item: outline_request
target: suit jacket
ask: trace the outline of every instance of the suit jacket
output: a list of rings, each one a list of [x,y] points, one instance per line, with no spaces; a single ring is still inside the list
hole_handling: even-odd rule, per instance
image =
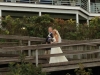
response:
[[[49,33],[46,39],[46,43],[50,44],[53,38],[53,34],[51,33]]]

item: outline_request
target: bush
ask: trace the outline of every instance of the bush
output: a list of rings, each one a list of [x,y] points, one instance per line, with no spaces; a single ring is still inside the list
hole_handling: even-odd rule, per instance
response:
[[[85,70],[84,66],[81,64],[80,63],[79,67],[80,68],[75,70],[76,75],[92,75],[92,70],[90,69]]]
[[[44,71],[43,73],[41,67],[37,67],[31,63],[26,63],[24,58],[22,54],[20,58],[21,63],[17,64],[19,63],[15,64],[16,63],[10,63],[9,70],[11,71],[6,75],[47,75]]]
[[[25,22],[23,21],[24,17],[23,19],[17,18],[13,18],[9,15],[7,16],[6,17],[2,19],[2,26],[5,30],[9,32],[8,34],[11,35],[23,35],[27,34],[27,29],[23,29],[24,26],[25,28]]]
[[[75,74],[76,75],[93,75],[92,70],[90,69],[85,69],[83,65],[81,64],[79,64],[79,68],[74,70]],[[68,72],[66,75],[70,75]]]
[[[100,18],[99,17],[95,17],[91,19],[93,20],[90,21],[89,31],[90,29],[89,35],[90,33],[89,37],[95,39],[99,39],[100,37]]]
[[[55,20],[48,15],[44,15],[42,16],[37,16],[29,18],[31,21],[32,19],[33,24],[27,25],[28,32],[29,36],[43,37],[46,37],[48,33],[48,30],[47,32],[48,27],[53,25],[54,21]]]
[[[29,17],[17,18],[12,18],[12,17],[8,15],[7,17],[6,15],[6,17],[2,19],[2,23],[3,31],[1,28],[0,33],[0,34],[15,35],[24,35],[38,37],[46,37],[48,35],[48,31],[47,30],[49,26],[53,26],[52,27],[57,29],[61,35],[62,38],[65,39],[79,40],[90,39],[99,39],[100,37],[100,19],[99,17],[95,17],[90,21],[90,25],[89,26],[86,24],[80,24],[79,27],[76,27],[76,22],[74,20],[70,19],[71,20],[55,19],[53,18],[48,15],[36,16]]]

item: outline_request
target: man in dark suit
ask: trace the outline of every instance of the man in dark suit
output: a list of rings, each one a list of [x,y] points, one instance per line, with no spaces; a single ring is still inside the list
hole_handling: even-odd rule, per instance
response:
[[[52,41],[53,43],[53,33],[52,35],[53,28],[51,27],[48,28],[48,33],[49,33],[46,39],[46,44],[51,44]],[[45,54],[50,54],[50,49],[52,48],[46,48]]]

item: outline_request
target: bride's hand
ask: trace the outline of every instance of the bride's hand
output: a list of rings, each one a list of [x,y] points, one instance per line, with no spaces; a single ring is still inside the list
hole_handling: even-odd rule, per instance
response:
[[[53,42],[50,43],[53,44]]]
[[[58,42],[51,42],[51,44],[56,44]]]

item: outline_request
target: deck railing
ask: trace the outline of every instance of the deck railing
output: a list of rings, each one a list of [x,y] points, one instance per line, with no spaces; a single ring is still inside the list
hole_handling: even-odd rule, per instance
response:
[[[70,0],[71,1],[65,0],[0,0],[0,2],[5,2],[18,3],[24,3],[37,4],[41,4],[54,5],[59,5],[72,6],[78,6],[82,8],[87,11],[89,11],[89,7],[88,9],[89,5],[88,2],[84,1],[82,2],[76,1],[74,2]],[[90,8],[91,6],[90,10],[91,8],[91,13],[100,13],[100,3],[93,3],[91,2],[90,6],[91,4]]]
[[[0,0],[0,2],[6,2],[19,3],[27,3],[40,4],[46,4],[57,5],[61,5],[74,6],[81,6],[81,3],[79,2],[75,2],[64,0]]]
[[[64,55],[66,56],[70,56],[70,55],[74,57],[76,56],[81,57],[78,59],[90,59],[99,58],[100,56],[100,51],[99,47],[100,43],[100,39],[90,40],[76,40],[78,41],[72,40],[66,40],[66,42],[59,43],[55,44],[33,44],[32,46],[31,42],[34,41],[35,43],[35,41],[39,42],[43,42],[44,40],[44,38],[32,37],[26,36],[22,36],[6,35],[0,35],[0,39],[16,39],[22,41],[22,40],[26,40],[28,41],[28,45],[10,46],[12,47],[1,47],[0,49],[0,53],[4,53],[5,54],[7,52],[13,52],[17,51],[16,52],[20,51],[24,52],[22,51],[28,50],[29,54],[27,59],[34,59],[34,56],[31,55],[31,51],[35,51],[35,58],[36,66],[38,66],[39,60],[39,58],[49,58],[53,56],[60,56]],[[56,54],[48,54],[44,55],[44,53],[41,55],[39,55],[39,52],[45,50],[47,48],[52,48],[54,47],[62,47],[60,48],[64,47],[62,48],[66,50],[65,51],[64,53]],[[11,62],[12,61],[19,61],[14,59],[12,60],[8,59],[10,60],[3,60],[2,62],[2,59],[0,63],[5,61],[7,64],[7,61]],[[75,57],[74,60],[76,59]]]
[[[88,11],[89,7],[88,9],[89,6],[87,5],[89,5],[87,1],[88,0],[82,1],[78,1],[64,0],[1,0],[0,2],[5,2],[18,3],[26,3],[37,4],[41,4],[54,5],[59,5],[72,6],[78,6],[84,9],[84,10]]]
[[[100,13],[100,3],[91,3],[91,12],[94,13]]]

